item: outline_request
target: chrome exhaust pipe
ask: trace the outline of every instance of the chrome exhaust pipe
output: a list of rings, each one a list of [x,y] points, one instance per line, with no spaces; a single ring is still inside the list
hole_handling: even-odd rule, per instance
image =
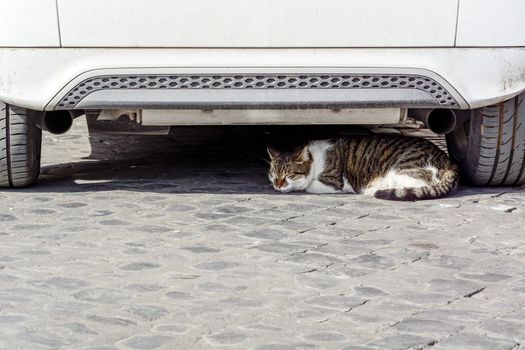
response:
[[[417,110],[411,110],[409,116],[424,123],[425,127],[430,129],[433,132],[439,135],[445,135],[455,130],[459,126],[461,121],[464,121],[465,115],[464,111],[455,111],[448,109],[419,109]]]
[[[49,112],[44,112],[37,120],[37,126],[41,129],[57,135],[66,133],[72,127],[75,116],[67,111],[53,111]]]

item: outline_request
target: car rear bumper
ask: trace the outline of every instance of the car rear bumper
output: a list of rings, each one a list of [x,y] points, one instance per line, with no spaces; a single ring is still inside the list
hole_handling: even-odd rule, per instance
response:
[[[525,90],[525,48],[422,48],[370,49],[103,49],[0,48],[0,100],[18,106],[39,110],[125,108],[319,108],[368,107],[437,108],[475,108],[505,100]]]

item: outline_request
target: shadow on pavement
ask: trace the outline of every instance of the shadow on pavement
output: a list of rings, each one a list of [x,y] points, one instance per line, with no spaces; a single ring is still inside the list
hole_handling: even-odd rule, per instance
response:
[[[266,194],[285,195],[274,191],[270,185],[266,175],[268,169],[266,147],[270,144],[284,149],[294,147],[313,139],[329,138],[333,136],[370,133],[365,129],[348,126],[271,126],[233,127],[183,127],[173,128],[169,136],[90,135],[91,156],[86,159],[44,166],[41,173],[40,186],[22,190],[26,192],[58,192],[69,191],[73,192],[122,190],[170,193]],[[486,194],[495,194],[520,192],[512,188],[478,188],[463,186],[450,198]],[[433,141],[440,144],[441,140],[436,137]]]
[[[173,128],[169,136],[128,136],[95,134],[90,136],[91,156],[83,160],[45,166],[42,168],[40,186],[28,189],[32,191],[106,191],[118,189],[183,193],[276,193],[271,187],[266,175],[268,169],[266,147],[270,144],[283,149],[295,147],[314,139],[328,138],[349,133],[367,133],[363,129],[337,126],[253,126],[251,127],[183,127]]]

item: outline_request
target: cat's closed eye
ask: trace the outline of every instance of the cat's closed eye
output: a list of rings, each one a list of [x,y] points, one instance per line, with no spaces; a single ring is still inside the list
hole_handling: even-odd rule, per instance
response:
[[[299,178],[305,175],[302,173],[290,173],[292,174],[288,174],[286,177],[291,179],[294,180]]]

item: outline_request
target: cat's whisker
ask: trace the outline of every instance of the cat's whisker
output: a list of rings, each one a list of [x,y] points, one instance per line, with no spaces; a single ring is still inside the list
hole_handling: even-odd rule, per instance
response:
[[[271,165],[271,161],[267,160],[268,159],[261,158],[261,160],[263,160],[269,165]]]

